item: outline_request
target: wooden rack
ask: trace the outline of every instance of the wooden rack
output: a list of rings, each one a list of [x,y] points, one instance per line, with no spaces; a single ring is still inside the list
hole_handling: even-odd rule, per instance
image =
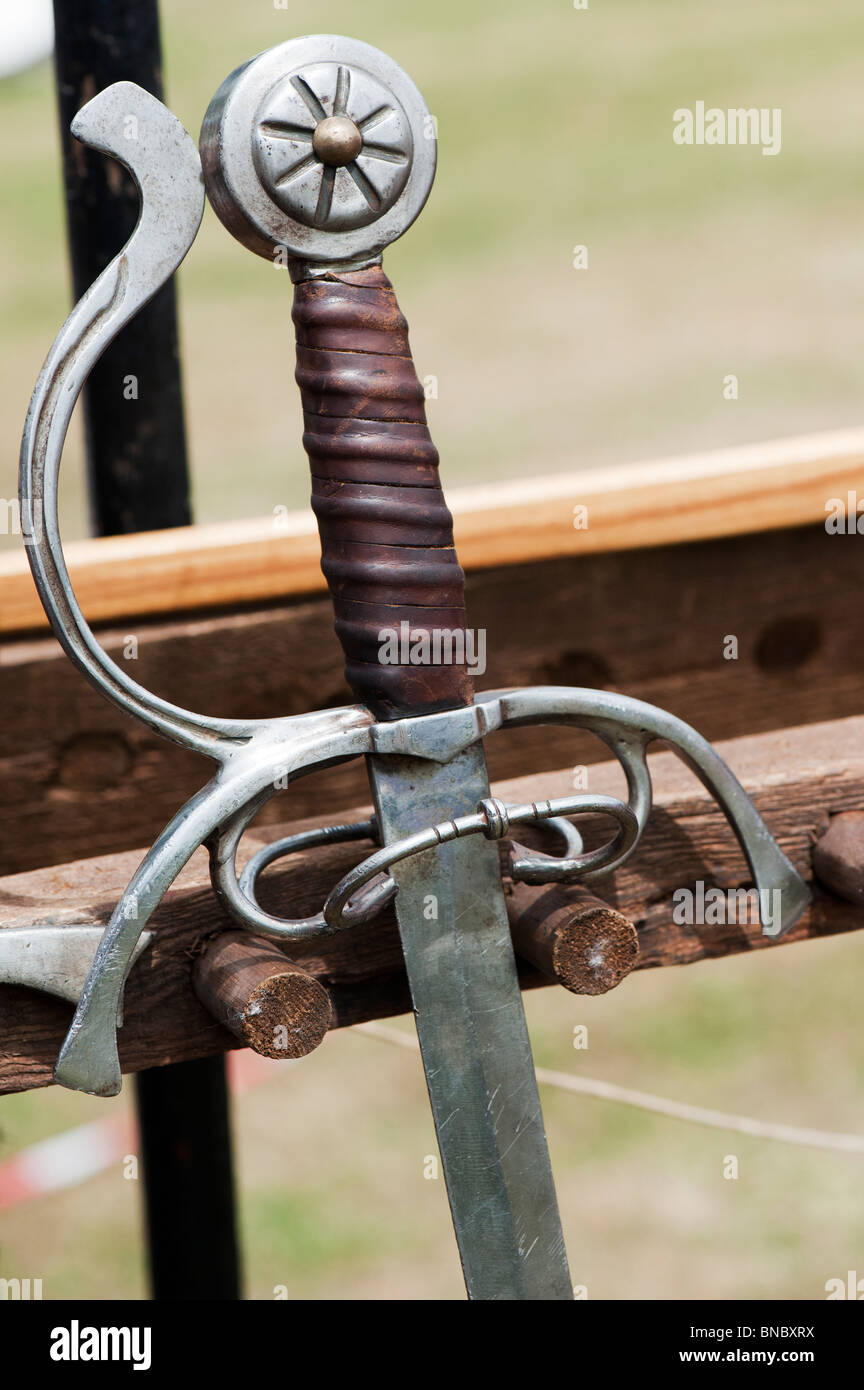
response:
[[[480,684],[490,688],[544,682],[608,686],[664,706],[700,729],[726,757],[796,866],[812,879],[811,855],[836,818],[864,809],[864,547],[857,536],[826,531],[826,504],[864,487],[864,429],[686,459],[457,492],[455,509],[468,580],[470,621],[487,631],[488,668]],[[213,714],[267,716],[350,701],[320,576],[312,519],[305,515],[85,542],[71,548],[71,570],[86,609],[108,650],[134,662],[137,679],[175,701]],[[0,928],[37,921],[104,921],[146,845],[206,776],[202,759],[171,747],[125,720],[90,689],[44,631],[23,554],[0,559],[3,637],[0,659],[7,720],[0,734]],[[672,923],[670,893],[690,880],[735,887],[746,880],[746,865],[716,806],[670,754],[654,755],[657,808],[639,854],[600,891],[640,932],[640,969],[773,946],[756,925],[699,932]],[[212,896],[202,852],[181,877],[155,918],[156,941],[130,977],[122,1050],[128,1070],[203,1056],[238,1045],[238,1039],[206,1011],[191,986],[194,963],[214,936],[230,927]],[[391,918],[323,946],[285,954],[326,990],[331,1027],[403,1011],[409,1002]],[[591,736],[534,729],[494,736],[488,746],[492,773],[508,796],[572,791],[572,767],[585,765],[592,791],[620,792],[620,774]],[[32,992],[3,987],[0,1091],[44,1085],[69,1018],[68,1006]],[[349,765],[294,784],[257,832],[271,839],[280,820],[324,822],[367,800],[363,766]],[[295,914],[314,910],[342,871],[363,849],[342,845],[273,868],[271,892]],[[787,941],[864,926],[864,904],[842,889],[842,872]],[[588,506],[588,530],[572,527],[573,506]],[[525,987],[552,982],[525,962]],[[844,865],[855,879],[855,854]]]

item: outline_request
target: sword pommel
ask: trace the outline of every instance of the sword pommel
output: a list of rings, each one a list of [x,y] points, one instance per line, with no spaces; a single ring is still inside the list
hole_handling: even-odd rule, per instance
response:
[[[395,62],[379,50],[358,40],[332,35],[315,35],[289,40],[241,65],[224,80],[210,104],[201,129],[200,154],[208,197],[226,228],[250,249],[284,266],[289,260],[319,267],[370,264],[412,224],[424,205],[434,179],[437,151],[435,124],[416,85]]]

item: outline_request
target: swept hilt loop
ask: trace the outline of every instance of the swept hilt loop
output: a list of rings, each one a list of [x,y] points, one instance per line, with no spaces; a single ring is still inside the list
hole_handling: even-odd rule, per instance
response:
[[[134,83],[118,82],[99,93],[78,112],[70,128],[81,142],[119,160],[131,173],[141,196],[140,217],[128,242],[76,305],[52,346],[34,390],[23,432],[20,467],[20,500],[26,552],[42,604],[60,644],[85,676],[112,702],[173,741],[213,756],[249,734],[249,725],[236,721],[211,719],[173,705],[142,687],[108,657],[89,627],[76,600],[63,554],[58,517],[58,478],[62,452],[72,412],[91,369],[122,329],[170,278],[192,244],[203,214],[204,197],[199,160],[194,144],[176,117],[159,101]]]
[[[299,852],[334,843],[378,838],[376,819],[310,830],[272,842],[255,853],[238,876],[234,868],[237,843],[252,815],[238,819],[219,839],[211,859],[212,879],[219,898],[239,924],[270,938],[295,941],[313,939],[370,921],[394,896],[398,887],[387,871],[401,860],[452,839],[480,832],[487,839],[505,839],[514,824],[540,823],[558,832],[565,844],[565,857],[530,853],[521,846],[510,846],[511,877],[520,882],[571,881],[584,873],[604,867],[628,851],[638,835],[638,821],[627,805],[611,797],[574,796],[534,803],[508,805],[494,796],[479,802],[476,813],[449,820],[377,850],[340,880],[328,897],[321,912],[305,919],[281,919],[261,909],[256,892],[259,875],[273,862]],[[594,814],[612,817],[619,825],[616,834],[599,848],[585,854],[579,832],[564,816]]]
[[[382,848],[348,873],[327,898],[321,915],[332,929],[351,925],[356,921],[351,904],[352,899],[370,880],[400,861],[446,842],[479,833],[488,839],[504,839],[513,825],[536,823],[559,817],[581,814],[596,814],[611,817],[619,825],[616,834],[599,848],[582,854],[571,863],[570,877],[601,868],[628,850],[638,838],[638,821],[628,806],[612,797],[579,795],[537,802],[508,805],[496,798],[487,798],[480,802],[475,813],[458,817],[428,828]]]

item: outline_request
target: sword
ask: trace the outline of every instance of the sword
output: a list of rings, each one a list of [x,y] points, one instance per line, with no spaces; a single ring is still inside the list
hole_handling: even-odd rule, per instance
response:
[[[138,182],[143,211],[130,241],[77,305],[57,337],[35,389],[22,441],[21,501],[32,571],[46,612],[68,655],[104,695],[160,733],[215,760],[217,775],[175,817],[142,861],[106,928],[55,1069],[58,1083],[95,1094],[116,1094],[122,1084],[115,1037],[125,978],[143,930],[174,878],[200,844],[209,847],[213,886],[229,915],[256,934],[292,941],[342,931],[370,918],[393,896],[429,1094],[468,1295],[474,1299],[569,1299],[573,1296],[507,918],[497,845],[519,824],[547,825],[565,836],[563,857],[509,846],[508,873],[516,882],[564,882],[611,873],[635,850],[651,812],[651,785],[645,753],[652,739],[665,739],[718,798],[759,887],[780,890],[784,932],[807,907],[807,888],[778,847],[738,781],[705,740],[667,712],[610,692],[556,686],[476,695],[471,682],[464,586],[405,323],[380,261],[384,248],[410,226],[426,202],[437,165],[434,123],[413,81],[386,55],[355,40],[322,35],[287,41],[236,69],[216,92],[203,122],[199,152],[171,112],[132,83],[115,83],[82,107],[71,127],[79,139],[123,161]],[[64,562],[57,521],[57,478],[68,421],[88,371],[120,329],[172,274],[193,242],[203,209],[204,190],[222,222],[246,247],[291,271],[304,430],[326,577],[356,705],[281,720],[221,720],[178,708],[139,686],[104,653],[80,613]],[[378,848],[332,890],[318,915],[300,921],[278,917],[259,906],[255,884],[265,866],[296,846],[296,838],[268,846],[238,872],[237,851],[249,822],[277,790],[317,767],[364,756],[373,796]],[[583,795],[508,806],[490,794],[482,739],[491,731],[535,722],[579,725],[603,739],[626,771],[629,800]],[[567,817],[590,814],[612,822],[610,838],[588,851]],[[137,140],[124,138],[132,114]]]

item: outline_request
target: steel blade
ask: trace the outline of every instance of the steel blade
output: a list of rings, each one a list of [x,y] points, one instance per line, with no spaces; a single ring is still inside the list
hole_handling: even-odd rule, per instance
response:
[[[442,844],[392,867],[398,886],[396,909],[438,1143],[469,1298],[480,1300],[569,1300],[573,1297],[531,1052],[511,942],[496,845],[478,836]],[[444,763],[403,755],[368,759],[382,839],[386,844],[427,826],[472,811],[489,790],[483,747],[479,742]]]

